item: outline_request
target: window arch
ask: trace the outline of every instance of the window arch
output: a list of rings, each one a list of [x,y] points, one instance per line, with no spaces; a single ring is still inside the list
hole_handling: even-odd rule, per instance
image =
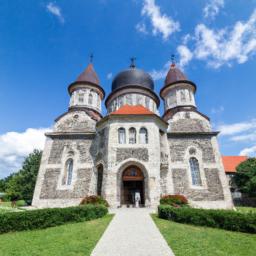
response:
[[[191,157],[189,160],[191,174],[192,180],[192,185],[198,186],[202,186],[201,176],[200,173],[200,169],[198,160],[194,157]]]
[[[84,101],[84,93],[79,93],[78,95],[78,99],[79,103],[83,103]]]
[[[119,128],[118,131],[118,138],[119,144],[125,144],[126,142],[126,133],[124,128]]]
[[[71,185],[72,181],[73,171],[73,158],[72,160],[71,158],[66,161],[65,169],[65,173],[63,181],[63,185]]]
[[[143,144],[147,144],[148,142],[148,132],[146,128],[141,128],[139,132],[139,143]]]
[[[132,128],[129,129],[129,144],[135,144],[136,142],[136,129],[132,127]]]
[[[100,196],[102,195],[102,191],[103,175],[103,167],[101,164],[98,168],[97,175],[97,195]]]
[[[91,105],[92,105],[93,101],[93,97],[92,92],[90,92],[88,98],[88,104]]]

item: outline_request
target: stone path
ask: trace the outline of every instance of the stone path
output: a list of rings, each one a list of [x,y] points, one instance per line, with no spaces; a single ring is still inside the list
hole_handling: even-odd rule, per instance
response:
[[[120,208],[122,209],[111,210],[115,215],[112,221],[94,249],[91,256],[174,256],[173,252],[172,252],[167,243],[164,239],[153,221],[150,215],[152,212],[152,210],[145,208],[141,208],[137,209],[133,208]]]

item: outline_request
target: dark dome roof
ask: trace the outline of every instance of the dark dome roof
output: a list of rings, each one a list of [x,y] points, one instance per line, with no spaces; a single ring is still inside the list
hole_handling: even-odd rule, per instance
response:
[[[135,68],[130,68],[128,69],[123,71],[118,74],[117,75],[114,79],[112,83],[112,91],[116,90],[120,88],[127,87],[131,85],[135,85],[146,88],[152,90],[154,90],[154,84],[153,80],[150,75],[142,70]]]
[[[175,82],[187,80],[187,78],[183,72],[179,69],[177,68],[175,64],[172,64],[170,69],[168,73],[167,74],[165,81],[165,86],[166,86]]]

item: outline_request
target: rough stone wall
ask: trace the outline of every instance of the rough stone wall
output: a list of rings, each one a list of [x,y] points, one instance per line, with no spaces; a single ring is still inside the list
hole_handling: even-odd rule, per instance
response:
[[[208,163],[215,163],[215,154],[211,141],[211,137],[207,136],[204,137],[200,136],[194,136],[196,135],[190,136],[185,137],[173,138],[169,139],[170,153],[172,162],[178,162],[176,161],[184,162],[185,160],[185,153],[189,146],[194,146],[195,148],[199,148],[202,152],[202,154],[203,162]]]
[[[92,177],[93,172],[92,168],[82,169],[78,169],[77,172],[77,178],[75,182],[74,187],[72,190],[68,189],[59,189],[57,188],[57,184],[59,177],[61,174],[61,169],[59,168],[48,168],[50,169],[46,169],[46,171],[44,175],[44,179],[41,191],[40,198],[41,199],[64,199],[69,200],[67,199],[81,198],[85,196],[89,193],[90,189],[90,184]]]
[[[85,195],[95,194],[96,181],[95,176],[94,161],[97,151],[96,137],[92,134],[95,132],[95,121],[90,118],[84,111],[72,111],[59,118],[56,124],[55,124],[53,133],[48,135],[43,153],[32,204],[37,207],[64,207],[78,204]],[[66,170],[66,163],[69,158],[73,158],[73,170],[72,181],[70,185],[63,184],[63,180]]]
[[[185,169],[173,169],[172,172],[173,172],[174,190],[175,194],[181,194],[185,195],[190,199],[196,201],[205,201],[203,200],[211,201],[224,200],[223,190],[221,184],[218,172],[220,171],[217,169],[211,169],[205,168],[204,170],[206,177],[207,185],[207,189],[202,189],[190,188],[188,178],[189,172]]]
[[[141,160],[147,162],[149,159],[148,153],[148,149],[146,148],[131,148],[127,147],[129,148],[118,148],[117,151],[116,159],[116,163],[118,163],[130,158],[135,158],[139,160]]]

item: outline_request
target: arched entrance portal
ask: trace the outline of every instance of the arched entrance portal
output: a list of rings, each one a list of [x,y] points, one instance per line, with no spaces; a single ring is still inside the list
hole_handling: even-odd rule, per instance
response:
[[[134,205],[135,203],[135,194],[139,192],[141,200],[140,204],[143,205],[145,204],[145,193],[144,176],[142,171],[136,166],[129,166],[123,171],[122,178],[122,189],[121,204],[132,205],[130,204]]]

